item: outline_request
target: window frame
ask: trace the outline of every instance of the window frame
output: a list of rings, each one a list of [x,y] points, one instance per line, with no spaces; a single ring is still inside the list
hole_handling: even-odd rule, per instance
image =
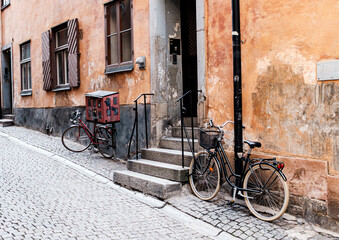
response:
[[[51,47],[51,65],[53,70],[52,71],[52,78],[54,82],[53,86],[52,91],[59,91],[70,90],[69,78],[68,74],[68,42],[65,44],[61,46],[57,46],[57,33],[64,30],[68,33],[68,21],[65,22],[56,26],[51,29],[51,35],[52,40]],[[67,66],[63,66],[64,71],[65,83],[60,84],[59,81],[59,73],[57,57],[59,53],[64,54],[65,54],[67,62]],[[68,36],[66,36],[66,39],[68,39]]]
[[[20,95],[23,96],[31,96],[32,94],[32,76],[31,72],[32,68],[31,59],[31,39],[20,44],[20,71],[21,87],[21,91]],[[28,62],[30,66],[29,79],[27,84],[28,88],[26,89],[24,89],[24,80],[22,77],[23,75],[22,68],[24,64],[28,64]],[[27,58],[23,59],[22,53],[22,49],[24,45],[29,45],[30,50],[30,54],[29,58]],[[30,89],[29,87],[30,84]]]
[[[121,62],[122,51],[121,44],[121,34],[127,31],[125,30],[121,31],[120,28],[120,10],[119,5],[122,0],[114,0],[104,4],[105,19],[104,17],[105,22],[104,27],[105,25],[105,74],[108,74],[120,72],[130,71],[134,69],[134,35],[133,12],[133,0],[129,0],[130,2],[130,17],[131,25],[130,29],[131,33],[131,61]],[[108,10],[110,6],[115,6],[116,8],[116,22],[117,28],[118,48],[118,63],[108,65],[108,60],[109,52],[108,45],[108,40],[109,36],[112,36],[112,34],[108,35],[108,26],[107,21],[109,20],[108,17]]]
[[[10,0],[6,1],[8,2],[4,4],[4,2],[7,0],[1,0],[1,10],[2,10],[8,7],[9,6],[11,1]]]

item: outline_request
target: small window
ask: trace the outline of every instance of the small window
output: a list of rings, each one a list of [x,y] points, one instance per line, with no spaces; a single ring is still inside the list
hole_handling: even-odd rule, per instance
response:
[[[133,68],[133,38],[132,11],[132,0],[117,0],[105,5],[106,27],[106,73],[118,72],[132,70]]]
[[[25,96],[26,95],[31,95],[32,91],[31,92],[32,87],[31,76],[31,49],[30,42],[26,42],[28,43],[21,44],[20,47],[20,51],[21,79],[21,95]]]
[[[10,0],[1,0],[1,7],[2,9],[6,7],[10,4]]]
[[[55,47],[54,50],[55,54],[56,72],[57,86],[61,86],[61,87],[69,84],[68,77],[68,52],[67,31],[67,25],[65,25],[61,30],[55,31],[54,36]]]

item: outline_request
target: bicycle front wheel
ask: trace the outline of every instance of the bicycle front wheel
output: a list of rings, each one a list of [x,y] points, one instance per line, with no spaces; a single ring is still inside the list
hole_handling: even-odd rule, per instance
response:
[[[203,200],[210,200],[216,196],[220,188],[220,170],[218,165],[214,158],[205,152],[199,152],[192,160],[190,165],[189,174],[189,180],[191,188],[195,195],[199,198]]]
[[[91,141],[84,129],[80,126],[72,126],[65,130],[65,131],[62,136],[62,143],[66,149],[67,149],[74,152],[81,152],[85,150],[90,146],[91,142]]]
[[[100,153],[106,158],[112,158],[114,154],[114,150],[112,144],[112,133],[105,128],[101,127],[96,130],[97,142],[97,147]]]
[[[248,171],[245,176],[243,186],[244,189],[254,190],[258,192],[244,191],[245,201],[250,211],[258,218],[265,221],[272,221],[277,219],[283,215],[287,208],[289,200],[289,190],[287,184],[277,170],[271,166],[267,164],[259,164],[261,165],[256,165],[250,169]]]

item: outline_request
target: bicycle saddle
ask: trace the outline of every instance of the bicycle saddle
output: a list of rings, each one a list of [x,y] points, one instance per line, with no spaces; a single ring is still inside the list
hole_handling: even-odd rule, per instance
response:
[[[245,140],[244,142],[248,144],[250,148],[255,148],[256,147],[260,148],[261,147],[261,143],[259,142]]]

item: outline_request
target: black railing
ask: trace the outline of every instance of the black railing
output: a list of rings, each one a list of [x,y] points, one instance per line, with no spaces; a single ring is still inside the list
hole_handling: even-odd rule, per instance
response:
[[[192,153],[193,157],[195,157],[194,140],[194,134],[193,115],[193,106],[192,108],[193,102],[192,93],[196,92],[197,94],[198,92],[202,93],[202,90],[189,90],[176,101],[179,102],[180,100],[180,108],[181,128],[181,135],[182,155],[182,168],[184,168],[184,136],[183,134],[185,130],[185,134],[188,141],[188,144]],[[183,99],[189,95],[190,97],[190,116],[191,120],[192,140],[192,145],[186,128],[186,127],[183,120],[183,114],[187,113],[186,112],[186,110],[183,106]]]
[[[146,101],[146,97],[147,95],[151,96],[155,95],[152,93],[144,93],[139,96],[134,100],[135,104],[135,108],[133,109],[135,112],[135,119],[132,132],[131,135],[128,148],[128,159],[132,158],[131,157],[130,153],[130,149],[133,137],[134,131],[135,129],[136,131],[135,133],[136,137],[136,159],[138,159],[139,149],[139,145],[138,126],[138,102],[139,98],[144,97],[144,108],[145,122],[145,126],[146,144],[146,148],[148,148],[148,139],[147,122],[147,118]]]

